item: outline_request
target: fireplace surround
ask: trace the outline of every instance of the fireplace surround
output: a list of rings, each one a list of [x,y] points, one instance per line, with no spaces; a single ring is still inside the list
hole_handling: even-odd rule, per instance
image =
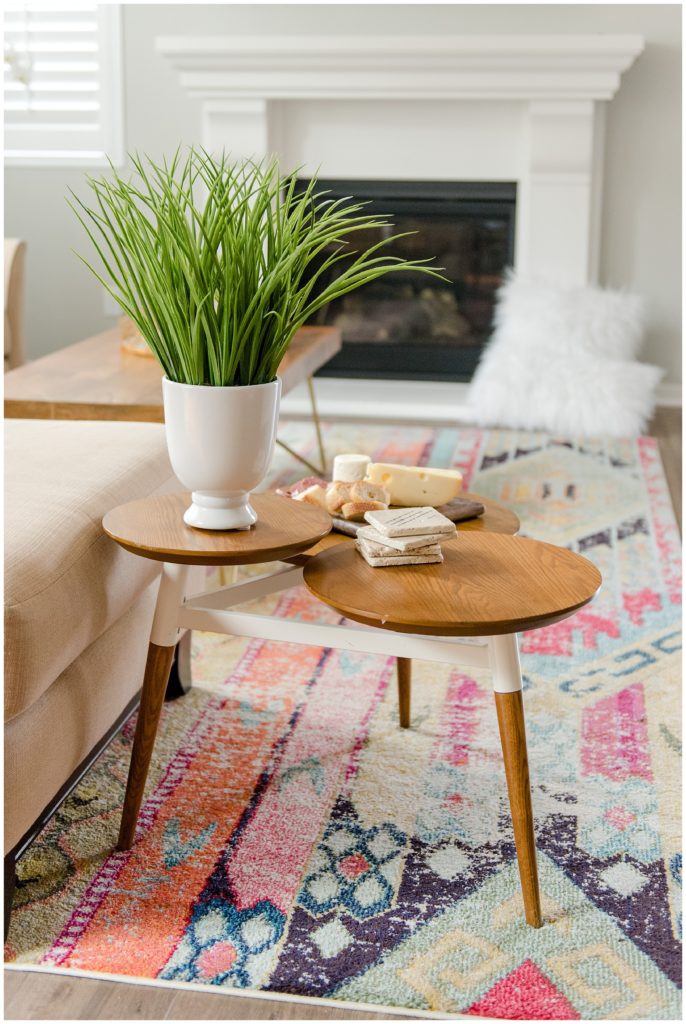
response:
[[[200,139],[209,149],[227,149],[237,156],[279,154],[283,165],[327,179],[393,181],[516,182],[514,265],[519,272],[571,287],[597,282],[599,264],[605,108],[620,87],[621,76],[643,50],[644,40],[636,35],[552,35],[548,34],[409,36],[160,36],[155,47],[177,70],[183,90],[200,105]],[[325,416],[406,416],[411,405],[430,419],[455,418],[461,385],[453,382],[341,381],[323,379],[317,389]],[[283,408],[291,416],[301,414],[295,392]]]
[[[515,263],[519,271],[573,286],[596,281],[599,253],[605,105],[620,87],[620,77],[644,48],[643,38],[635,35],[586,35],[324,36],[158,36],[155,46],[179,72],[182,87],[201,104],[201,140],[209,149],[227,149],[237,156],[279,154],[284,165],[327,178],[518,182]]]
[[[516,183],[476,182],[333,180],[319,179],[317,187],[332,200],[350,196],[367,203],[366,212],[390,215],[393,234],[405,234],[385,250],[389,254],[414,259],[430,259],[444,271],[445,281],[428,278],[423,273],[393,273],[329,304],[316,315],[316,322],[341,327],[343,349],[319,371],[319,376],[416,380],[469,380],[491,330],[496,294],[506,268],[513,265]],[[387,232],[380,229],[365,240],[365,244],[379,243]],[[322,276],[320,290],[332,279],[330,274]],[[313,270],[330,254],[328,248],[319,258]],[[303,191],[309,179],[299,179],[298,190]],[[350,241],[353,249],[358,243],[354,236]]]

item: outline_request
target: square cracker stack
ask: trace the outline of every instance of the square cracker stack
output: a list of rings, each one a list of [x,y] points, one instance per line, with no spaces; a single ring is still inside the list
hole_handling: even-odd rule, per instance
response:
[[[362,528],[358,532],[356,544],[358,550],[371,567],[381,567],[397,565],[419,565],[443,562],[443,557],[440,547],[440,539],[456,534],[455,524],[431,507],[420,507],[382,510],[366,513],[365,518],[370,525]]]

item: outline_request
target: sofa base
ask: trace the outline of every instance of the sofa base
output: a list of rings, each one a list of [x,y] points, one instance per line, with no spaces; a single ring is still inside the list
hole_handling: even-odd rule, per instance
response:
[[[138,691],[112,725],[91,750],[59,791],[49,802],[35,821],[16,845],[4,858],[4,940],[8,935],[13,900],[17,882],[16,866],[19,859],[34,841],[63,803],[136,710],[140,700],[140,691]],[[190,643],[191,635],[190,630],[178,644],[176,649],[165,700],[172,701],[184,696],[191,689],[190,662]]]
[[[12,907],[17,878],[16,867],[16,859],[13,852],[4,858],[4,916],[3,920],[4,932],[4,941],[6,941],[8,936]]]
[[[63,786],[54,796],[18,843],[4,858],[4,938],[7,938],[14,894],[17,884],[16,866],[19,859],[34,841],[63,803],[136,710],[140,700],[140,690],[130,701],[114,723],[94,746]]]

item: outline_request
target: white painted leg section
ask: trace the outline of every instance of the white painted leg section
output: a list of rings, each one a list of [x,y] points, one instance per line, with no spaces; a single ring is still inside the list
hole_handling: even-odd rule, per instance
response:
[[[192,660],[191,656],[192,634],[190,630],[180,629],[178,633],[178,639],[176,657],[176,671],[181,688],[184,693],[192,688]],[[203,593],[207,574],[207,567],[202,565],[189,565],[184,590],[187,601],[190,595]],[[230,570],[236,567],[229,567]]]
[[[150,639],[151,643],[163,647],[174,646],[178,640],[180,622],[179,614],[183,604],[187,589],[190,566],[164,562]]]
[[[517,638],[516,633],[490,637],[488,641],[493,688],[496,693],[512,693],[522,689],[522,683]]]

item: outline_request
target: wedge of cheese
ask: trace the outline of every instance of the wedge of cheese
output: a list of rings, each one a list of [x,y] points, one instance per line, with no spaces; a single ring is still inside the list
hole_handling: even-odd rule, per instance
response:
[[[462,486],[462,476],[458,470],[406,466],[397,464],[370,463],[367,473],[367,480],[384,487],[390,494],[390,504],[398,506],[431,506],[435,507],[445,504],[457,496]]]

